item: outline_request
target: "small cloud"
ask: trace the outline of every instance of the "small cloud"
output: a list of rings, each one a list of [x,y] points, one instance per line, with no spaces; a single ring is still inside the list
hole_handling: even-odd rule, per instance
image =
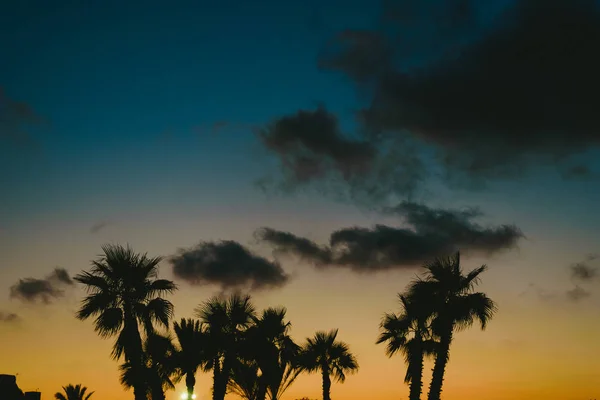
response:
[[[0,323],[10,323],[19,321],[20,319],[19,315],[15,313],[0,311]]]
[[[357,272],[370,272],[384,270],[418,267],[428,260],[460,250],[466,250],[487,255],[515,247],[524,236],[518,227],[511,225],[490,226],[484,227],[472,221],[482,213],[477,209],[457,210],[432,208],[418,203],[404,202],[386,212],[399,216],[408,227],[394,227],[383,225],[377,225],[372,228],[352,227],[341,229],[331,233],[328,246],[319,245],[308,239],[290,233],[263,227],[254,233],[257,238],[272,245],[276,254],[287,254],[296,256],[305,261],[311,262],[318,267],[348,267]]]
[[[525,297],[532,294],[539,299],[543,301],[551,301],[556,299],[560,297],[559,293],[545,289],[540,287],[534,283],[529,283],[527,287],[524,291],[519,294],[519,297]]]
[[[0,87],[0,140],[6,139],[18,144],[31,144],[31,137],[27,129],[27,127],[45,124],[46,120],[42,117],[28,104],[24,102],[16,100],[8,96],[4,90]]]
[[[90,228],[90,233],[95,234],[99,232],[109,225],[108,222],[103,221],[95,224]]]
[[[588,264],[583,262],[579,262],[574,264],[570,266],[571,274],[571,279],[585,282],[593,280],[598,277],[598,267],[593,267]]]
[[[591,293],[577,285],[572,289],[567,291],[566,294],[568,299],[574,302],[577,302],[583,299],[587,298],[591,296]]]
[[[55,268],[52,273],[48,275],[45,279],[29,278],[20,279],[17,283],[11,286],[10,291],[10,297],[26,302],[31,303],[41,302],[45,304],[48,304],[55,300],[64,296],[64,292],[63,287],[75,285],[73,281],[66,270],[61,268]]]
[[[289,276],[282,268],[280,264],[266,259],[253,253],[238,242],[228,240],[217,242],[202,242],[196,246],[188,249],[181,249],[176,255],[172,256],[169,260],[173,267],[173,272],[175,276],[193,285],[201,285],[212,284],[220,286],[224,290],[232,290],[243,289],[260,290],[281,287],[288,282]]]

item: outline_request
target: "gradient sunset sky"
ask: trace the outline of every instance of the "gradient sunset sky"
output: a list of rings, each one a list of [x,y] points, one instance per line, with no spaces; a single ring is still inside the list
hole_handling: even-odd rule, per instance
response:
[[[54,270],[63,268],[72,276],[88,268],[106,243],[130,244],[136,251],[165,256],[159,275],[176,281],[180,289],[172,298],[177,318],[193,316],[193,309],[211,296],[232,289],[248,289],[258,307],[285,305],[298,343],[318,330],[339,329],[339,338],[348,343],[361,364],[359,373],[332,387],[332,398],[342,400],[408,398],[403,357],[386,358],[383,346],[375,345],[382,314],[398,310],[396,297],[416,275],[423,260],[460,248],[466,270],[488,263],[480,288],[499,304],[499,312],[484,333],[476,327],[456,335],[444,384],[444,399],[585,400],[600,397],[600,235],[600,179],[600,57],[600,12],[594,0],[403,1],[204,1],[2,1],[0,19],[0,373],[16,374],[22,390],[40,390],[47,400],[64,385],[81,383],[96,392],[92,399],[130,399],[118,382],[118,363],[109,358],[112,341],[98,338],[90,321],[80,322],[73,317],[84,291]],[[184,251],[193,256],[213,240],[228,265],[223,271],[183,261],[175,271],[169,257]],[[301,376],[283,398],[320,398],[320,376]],[[198,399],[210,399],[211,375],[198,374]],[[249,251],[230,255],[220,240],[233,240]],[[26,288],[28,278],[38,279],[38,288]],[[354,239],[353,251],[338,255]],[[166,398],[177,399],[181,385]],[[340,242],[328,245],[332,231]]]

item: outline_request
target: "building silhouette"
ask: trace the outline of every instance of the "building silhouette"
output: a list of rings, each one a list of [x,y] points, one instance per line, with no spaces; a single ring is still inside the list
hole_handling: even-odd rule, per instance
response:
[[[0,374],[0,400],[41,400],[41,392],[24,392],[19,388],[17,384],[15,375],[4,374]]]

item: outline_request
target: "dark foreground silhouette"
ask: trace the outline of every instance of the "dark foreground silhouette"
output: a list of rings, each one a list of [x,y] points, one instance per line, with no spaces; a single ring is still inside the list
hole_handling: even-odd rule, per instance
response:
[[[74,279],[85,286],[87,293],[76,315],[79,320],[93,319],[95,330],[101,338],[115,338],[110,357],[119,362],[120,382],[127,389],[131,388],[136,400],[164,400],[166,391],[174,389],[176,383],[185,379],[187,399],[195,399],[196,375],[199,371],[212,374],[212,400],[224,400],[227,393],[234,393],[248,400],[278,400],[301,373],[317,372],[321,375],[323,400],[331,400],[332,382],[344,382],[347,375],[359,371],[359,365],[348,344],[338,340],[338,331],[318,332],[298,345],[291,336],[291,323],[287,320],[285,307],[271,307],[259,312],[255,308],[249,295],[235,294],[210,298],[195,309],[195,317],[172,322],[174,306],[166,297],[178,289],[173,281],[158,278],[159,257],[152,258],[119,245],[105,245],[101,256],[92,262],[92,268],[77,275]],[[449,257],[436,259],[425,265],[423,274],[411,282],[404,293],[399,294],[401,308],[399,314],[386,314],[382,320],[377,344],[386,343],[386,355],[403,354],[407,365],[405,381],[409,386],[410,400],[419,400],[422,392],[423,361],[427,357],[434,357],[433,377],[429,386],[428,400],[440,400],[452,339],[456,331],[469,327],[478,320],[483,330],[496,311],[496,304],[483,293],[474,290],[486,265],[465,273],[460,266],[460,253]],[[94,394],[82,385],[67,385],[54,395],[57,400],[89,400]],[[12,376],[0,375],[0,383],[5,393],[12,393],[8,400],[25,398]]]

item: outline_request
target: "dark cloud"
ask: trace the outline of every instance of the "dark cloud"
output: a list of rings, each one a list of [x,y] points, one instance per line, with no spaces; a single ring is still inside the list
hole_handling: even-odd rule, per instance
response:
[[[322,106],[312,110],[300,110],[293,114],[281,117],[259,131],[259,137],[264,147],[278,158],[283,175],[280,188],[290,190],[316,184],[318,189],[328,191],[358,200],[368,200],[385,197],[392,193],[411,194],[423,178],[421,162],[414,155],[411,145],[406,139],[403,144],[390,145],[391,140],[401,140],[396,137],[383,143],[374,143],[364,138],[354,138],[342,132],[336,116]]]
[[[31,138],[27,130],[28,127],[38,125],[45,123],[45,119],[38,114],[30,105],[24,102],[18,101],[8,96],[4,90],[0,87],[0,140],[8,140],[17,144],[25,144],[30,142]]]
[[[574,302],[577,302],[582,300],[591,296],[591,292],[588,291],[577,285],[572,289],[567,291],[566,295],[568,299]]]
[[[600,100],[597,95],[600,88],[600,59],[596,55],[600,40],[600,10],[595,0],[520,0],[498,14],[491,28],[483,29],[476,13],[492,6],[470,1],[456,1],[446,2],[456,11],[445,14],[452,16],[444,23],[436,23],[437,30],[427,35],[422,31],[427,25],[428,19],[417,11],[413,27],[407,27],[405,21],[392,18],[380,31],[368,34],[362,33],[360,41],[347,43],[337,55],[329,58],[330,67],[342,70],[359,83],[370,82],[373,95],[371,106],[361,115],[372,132],[398,134],[407,131],[436,148],[444,164],[452,171],[475,177],[491,178],[513,176],[532,163],[546,162],[553,163],[600,145],[600,121],[597,117]],[[431,44],[430,54],[416,54],[414,49],[404,46],[409,33],[418,34]],[[410,58],[421,58],[421,64],[410,69]],[[577,175],[585,171],[585,165],[571,171]],[[433,13],[429,20],[442,17],[443,13],[439,15]]]
[[[175,276],[195,285],[213,284],[220,286],[223,290],[248,288],[252,290],[259,290],[280,287],[288,283],[289,277],[279,263],[270,261],[253,253],[242,245],[234,241],[222,241],[218,242],[202,242],[198,245],[189,249],[183,249],[170,258]]]
[[[40,302],[48,304],[55,300],[64,296],[64,287],[72,286],[75,284],[66,270],[61,268],[55,268],[51,274],[44,279],[30,278],[21,279],[10,288],[10,297],[32,303]]]
[[[458,210],[434,209],[417,203],[403,202],[398,206],[387,211],[401,217],[407,227],[394,227],[379,225],[369,228],[354,227],[337,230],[331,234],[328,246],[320,246],[308,239],[299,237],[287,232],[276,231],[270,228],[262,228],[255,233],[258,238],[272,245],[276,253],[294,255],[319,267],[342,266],[365,272],[398,268],[409,268],[419,266],[424,262],[436,257],[449,254],[459,249],[474,253],[491,255],[502,250],[513,248],[524,235],[519,228],[513,225],[490,226],[484,227],[472,221],[482,213],[477,209]]]
[[[16,322],[20,320],[20,318],[18,314],[8,312],[0,311],[0,323],[7,323]]]
[[[295,115],[286,116],[274,122],[260,133],[260,137],[265,146],[279,156],[283,167],[290,173],[290,178],[299,182],[304,182],[316,177],[320,177],[332,170],[338,173],[346,180],[363,173],[375,157],[376,150],[367,142],[352,140],[343,136],[339,128],[337,118],[321,106],[314,111],[300,110]]]
[[[93,225],[90,229],[90,233],[94,234],[99,232],[109,225],[108,222],[102,221]]]
[[[322,180],[336,173],[354,189],[369,189],[352,180],[371,182],[379,175],[381,148],[400,155],[395,161],[409,154],[412,162],[397,166],[393,174],[414,177],[410,182],[413,191],[424,178],[435,176],[450,185],[483,186],[492,180],[521,178],[532,167],[554,167],[564,178],[586,178],[597,176],[587,162],[600,148],[600,119],[596,116],[600,105],[600,58],[597,54],[600,43],[600,11],[596,0],[523,0],[492,2],[424,0],[419,2],[401,0],[385,3],[385,15],[378,28],[371,31],[348,30],[341,33],[323,52],[319,61],[321,67],[342,72],[353,82],[369,104],[357,115],[362,127],[353,139],[340,133],[333,117],[321,110],[283,117],[264,141],[266,147],[280,157],[284,171],[296,184]],[[405,194],[406,190],[389,190],[390,195]],[[393,189],[403,186],[387,185]]]

